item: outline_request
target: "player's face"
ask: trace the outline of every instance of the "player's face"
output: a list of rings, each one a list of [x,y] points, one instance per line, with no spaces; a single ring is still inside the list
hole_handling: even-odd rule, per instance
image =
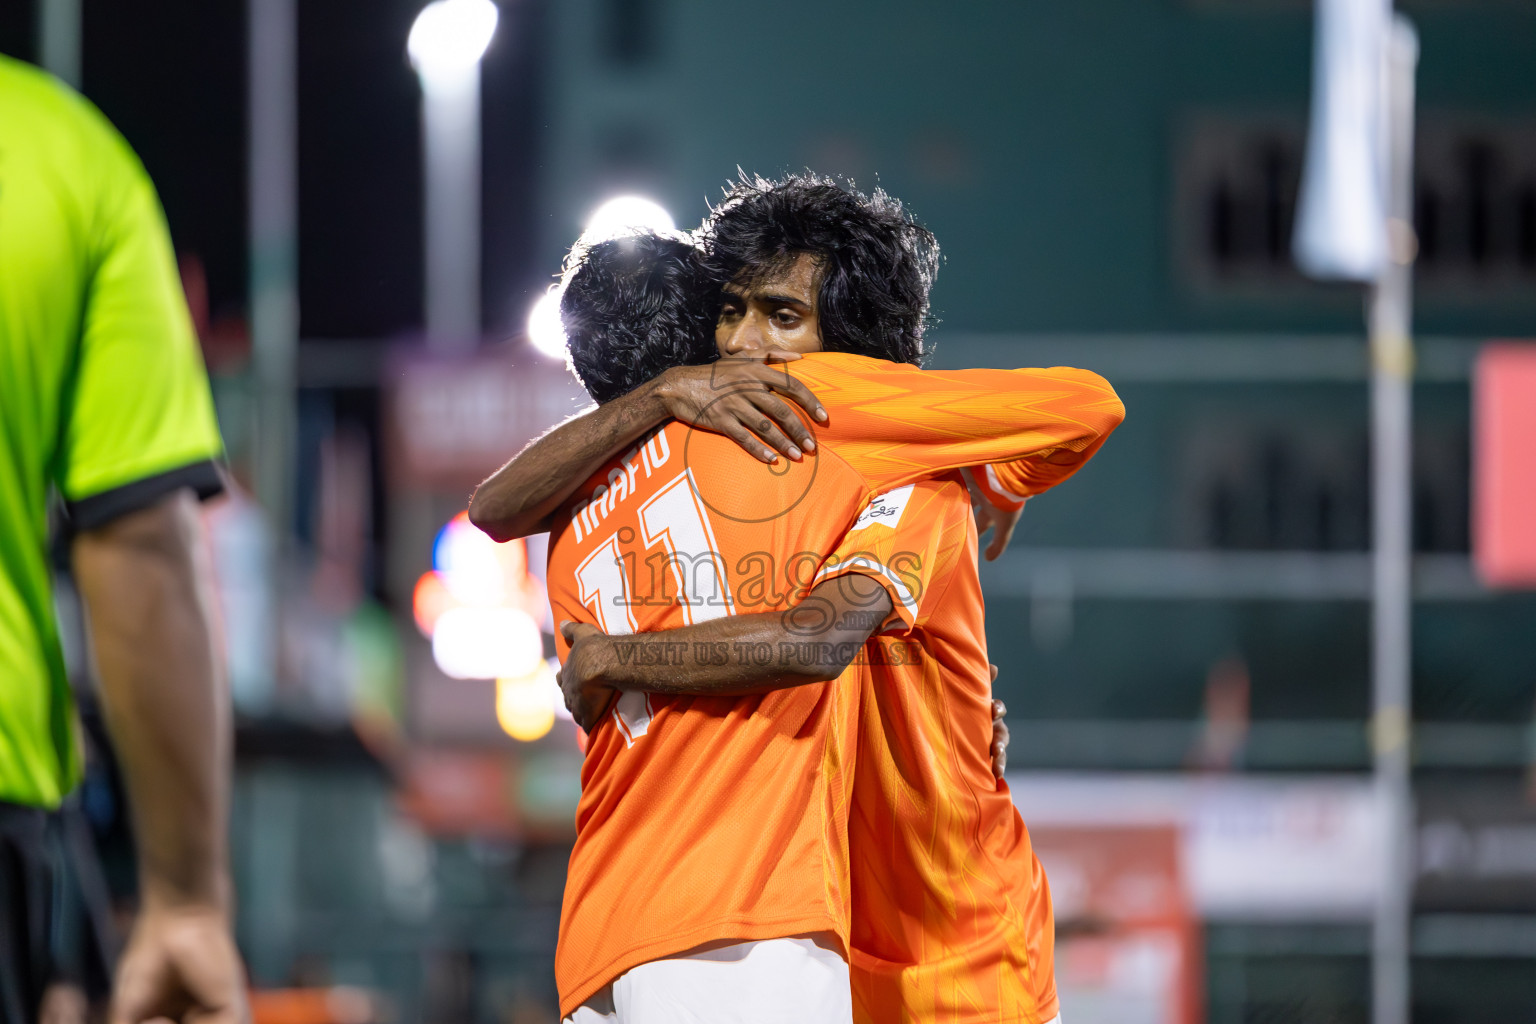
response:
[[[814,258],[808,254],[802,254],[782,272],[764,276],[747,287],[733,282],[723,289],[723,303],[716,330],[716,343],[721,356],[754,356],[776,349],[798,352],[817,352],[823,349],[817,313],[818,273]]]

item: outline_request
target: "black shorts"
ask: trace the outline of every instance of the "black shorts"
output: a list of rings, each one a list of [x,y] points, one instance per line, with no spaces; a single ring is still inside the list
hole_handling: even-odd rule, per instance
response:
[[[45,811],[0,802],[0,1020],[26,1022],[37,1020],[41,1000],[52,973],[51,941],[52,937],[53,871],[48,843],[48,815]]]
[[[44,992],[50,983],[67,982],[81,987],[92,1002],[106,998],[116,946],[110,919],[110,903],[85,818],[73,801],[54,812],[0,802],[0,1022],[36,1022]]]

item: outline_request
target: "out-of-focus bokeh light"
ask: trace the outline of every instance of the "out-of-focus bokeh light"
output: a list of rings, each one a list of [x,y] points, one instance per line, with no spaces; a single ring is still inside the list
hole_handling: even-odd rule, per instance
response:
[[[563,694],[559,688],[558,675],[561,667],[558,658],[552,658],[546,660],[550,675],[550,679],[554,686],[553,701],[555,715],[561,720],[574,722],[573,716],[565,705]]]
[[[563,290],[556,285],[547,291],[537,300],[530,312],[527,327],[528,339],[538,351],[553,358],[564,359],[567,353],[567,339],[560,316],[560,303]]]
[[[440,531],[434,543],[433,568],[457,603],[485,607],[503,605],[512,591],[520,585],[527,573],[526,548],[521,540],[499,545],[468,521],[467,514],[460,512]]]
[[[661,233],[670,233],[676,230],[675,221],[668,211],[655,201],[644,197],[631,195],[612,198],[601,204],[589,218],[581,238],[582,243],[591,244],[608,239],[645,230]]]
[[[440,530],[433,548],[433,570],[420,577],[413,592],[413,615],[420,632],[431,639],[434,662],[449,677],[472,679],[519,678],[537,670],[545,654],[540,622],[547,626],[548,615],[540,581],[528,572],[527,548],[522,539],[499,545],[469,523],[466,513],[460,513]]]
[[[495,32],[499,18],[498,7],[490,0],[435,0],[420,11],[408,36],[407,48],[412,64],[421,75],[428,78],[455,77],[473,69],[483,56]]]
[[[432,637],[433,657],[439,668],[450,677],[467,679],[516,678],[532,673],[543,661],[543,640],[537,624],[526,612],[516,608],[494,607],[456,607],[443,612],[436,622]]]
[[[542,738],[553,727],[561,701],[554,671],[547,661],[541,661],[532,672],[516,678],[498,678],[496,686],[496,713],[501,729],[514,739],[529,742]]]
[[[438,573],[429,571],[420,577],[414,589],[412,605],[413,615],[419,631],[425,636],[431,637],[435,629],[437,622],[443,613],[458,604]]]

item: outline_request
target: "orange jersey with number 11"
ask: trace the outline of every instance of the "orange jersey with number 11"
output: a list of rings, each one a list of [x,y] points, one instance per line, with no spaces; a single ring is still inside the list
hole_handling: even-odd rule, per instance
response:
[[[817,428],[818,448],[802,462],[763,466],[724,437],[669,423],[589,480],[552,532],[547,581],[556,618],[587,622],[615,634],[663,630],[729,614],[787,609],[804,596],[819,569],[876,494],[946,469],[995,461],[1008,489],[1026,494],[1071,473],[1120,420],[1120,403],[1105,381],[1093,374],[1071,369],[932,372],[857,356],[821,354],[787,365],[827,406],[831,422]],[[659,698],[627,693],[589,738],[555,966],[564,1016],[633,966],[717,940],[747,940],[826,931],[847,939],[849,925],[848,808],[857,688],[828,683],[745,698]],[[721,658],[773,658],[777,652],[724,650]],[[648,657],[666,659],[665,647],[649,647]]]

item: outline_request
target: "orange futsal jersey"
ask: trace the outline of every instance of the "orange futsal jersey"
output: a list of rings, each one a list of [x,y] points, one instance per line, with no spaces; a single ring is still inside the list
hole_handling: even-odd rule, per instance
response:
[[[827,407],[831,422],[817,428],[818,450],[801,462],[763,466],[725,438],[670,422],[590,479],[552,530],[547,580],[556,619],[576,619],[617,634],[676,628],[727,614],[788,608],[798,601],[874,495],[941,470],[992,462],[1013,493],[1029,494],[1071,474],[1119,421],[1123,411],[1111,387],[1095,374],[1070,369],[934,371],[849,355],[820,353],[787,366]],[[750,940],[822,931],[848,935],[847,794],[857,692],[831,683],[742,698],[668,698],[626,693],[589,738],[555,966],[565,1016],[620,974],[639,964],[718,940]],[[720,651],[720,658],[774,657],[776,652]],[[666,658],[663,645],[651,645],[648,656]]]
[[[900,619],[866,645],[867,666],[856,675],[863,689],[849,833],[853,901],[851,977],[856,1022],[957,1024],[1043,1024],[1058,1013],[1053,974],[1053,923],[1047,883],[1007,787],[991,773],[991,689],[977,561],[977,536],[965,485],[956,473],[911,484],[876,498],[818,578],[855,571],[884,583]]]

